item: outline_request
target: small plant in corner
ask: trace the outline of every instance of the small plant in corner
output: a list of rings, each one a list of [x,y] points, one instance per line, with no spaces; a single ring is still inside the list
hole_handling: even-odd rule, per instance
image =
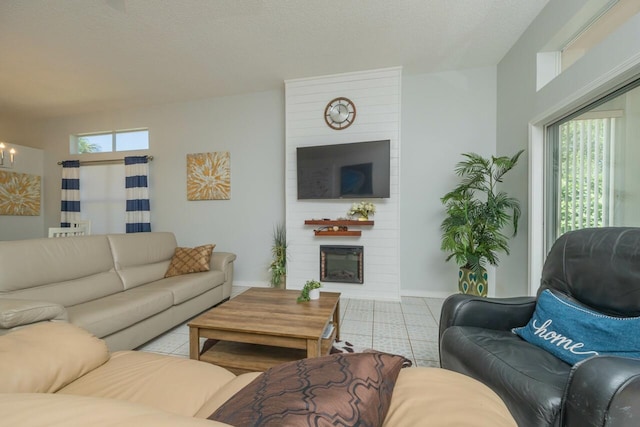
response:
[[[284,224],[278,224],[274,227],[273,234],[273,239],[272,254],[273,258],[268,270],[271,274],[270,284],[274,287],[286,288],[286,274],[287,252],[286,229]]]
[[[314,289],[318,289],[322,287],[322,285],[320,282],[313,280],[308,280],[303,287],[301,291],[301,295],[297,298],[297,302],[305,302],[310,301],[310,291]]]

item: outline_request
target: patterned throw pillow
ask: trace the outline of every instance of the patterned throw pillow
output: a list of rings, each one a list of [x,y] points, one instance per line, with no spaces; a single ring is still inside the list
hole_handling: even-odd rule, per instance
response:
[[[171,262],[164,278],[185,274],[208,271],[210,270],[209,264],[212,252],[215,246],[216,245],[210,244],[191,248],[177,247],[171,261]]]
[[[610,355],[635,358],[640,358],[640,334],[636,331],[640,330],[640,317],[614,317],[603,314],[563,297],[556,295],[547,289],[540,293],[533,316],[527,325],[512,330],[527,342],[542,348],[562,360],[572,365],[586,358],[601,355]]]
[[[406,359],[402,356],[376,352],[366,353],[342,353],[290,362],[276,366],[264,372],[223,404],[208,418],[238,427],[266,426],[381,426],[386,416],[397,377]]]

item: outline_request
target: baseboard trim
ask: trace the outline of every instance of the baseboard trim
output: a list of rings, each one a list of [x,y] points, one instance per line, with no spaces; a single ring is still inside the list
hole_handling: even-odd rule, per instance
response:
[[[255,287],[266,288],[271,287],[270,283],[268,282],[252,281],[238,281],[234,280],[232,284],[232,286],[245,287]]]
[[[400,296],[413,297],[433,298],[444,299],[452,295],[456,293],[454,292],[432,291],[410,290],[404,290],[400,289]]]

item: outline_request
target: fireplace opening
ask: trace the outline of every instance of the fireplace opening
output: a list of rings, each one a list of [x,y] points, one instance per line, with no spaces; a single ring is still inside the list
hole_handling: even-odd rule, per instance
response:
[[[355,283],[361,284],[364,282],[363,271],[364,266],[363,261],[363,246],[320,246],[320,282],[332,282]]]

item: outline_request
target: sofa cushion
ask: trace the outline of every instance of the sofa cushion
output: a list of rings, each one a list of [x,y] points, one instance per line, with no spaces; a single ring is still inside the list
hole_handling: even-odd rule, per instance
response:
[[[97,336],[101,338],[131,326],[160,312],[169,308],[173,305],[173,296],[171,292],[163,289],[149,290],[135,288],[130,290],[66,308],[70,322],[84,328]]]
[[[212,414],[216,410],[230,398],[250,383],[257,377],[263,373],[261,372],[247,372],[239,375],[225,385],[210,399],[206,402],[194,416],[200,418],[206,418]]]
[[[77,279],[113,270],[114,265],[109,244],[105,236],[91,236],[73,237],[61,239],[32,239],[13,241],[0,241],[0,293],[15,291]],[[49,298],[40,298],[40,300],[49,300]]]
[[[586,358],[603,354],[625,357],[640,358],[640,336],[637,332],[640,328],[640,317],[614,317],[605,315],[554,293],[547,289],[540,293],[533,316],[526,326],[514,328],[513,332],[517,334],[530,343],[540,347],[568,363],[574,364]]]
[[[405,357],[372,351],[371,353],[344,353],[286,363],[270,368],[226,402],[208,418],[239,427],[261,425],[266,426],[305,425],[380,426],[386,416],[396,378],[405,361]]]
[[[115,267],[122,280],[125,289],[130,289],[163,278],[177,245],[174,234],[169,232],[151,232],[147,233],[111,234],[107,236],[110,245]]]
[[[105,236],[97,235],[93,236],[70,237],[62,239],[36,239],[0,242],[0,297],[5,293],[12,298],[46,301],[68,306],[120,292],[124,289],[123,284],[115,271],[109,243]]]
[[[66,320],[67,318],[65,309],[62,305],[54,303],[42,301],[35,301],[18,299],[2,298],[0,301],[0,327],[7,329],[22,325],[26,325],[46,320]]]
[[[66,307],[92,300],[119,293],[124,290],[122,282],[115,270],[99,273],[75,279],[59,282],[52,282],[45,285],[22,289],[12,292],[8,295],[12,298],[27,299],[41,301],[49,301],[53,303],[57,303]],[[74,239],[77,237],[68,237]]]
[[[196,297],[224,283],[225,276],[223,271],[208,271],[203,273],[175,276],[159,280],[136,288],[140,290],[159,289],[163,289],[172,293],[173,297],[173,304],[177,305]]]
[[[109,353],[105,343],[79,327],[63,322],[46,322],[26,327],[0,336],[0,393],[26,393],[30,392],[47,393],[54,392],[101,365],[109,359]]]
[[[401,370],[396,382],[384,426],[403,427],[428,426],[470,426],[479,425],[495,427],[516,427],[517,425],[503,401],[489,388],[480,382],[460,373],[438,368],[412,368]]]
[[[184,416],[175,415],[149,406],[111,399],[104,399],[92,397],[57,394],[41,394],[22,393],[18,394],[0,394],[0,412],[2,416],[1,425],[27,427],[109,426],[128,427],[153,426],[158,427],[230,427],[226,424]]]
[[[173,256],[170,264],[164,277],[166,278],[174,276],[192,273],[210,271],[210,263],[211,255],[215,245],[209,244],[192,248],[177,247]]]
[[[118,399],[147,405],[176,414],[192,416],[222,388],[236,377],[232,372],[218,366],[188,359],[137,351],[124,351],[114,353],[108,362],[60,390],[59,393]]]

